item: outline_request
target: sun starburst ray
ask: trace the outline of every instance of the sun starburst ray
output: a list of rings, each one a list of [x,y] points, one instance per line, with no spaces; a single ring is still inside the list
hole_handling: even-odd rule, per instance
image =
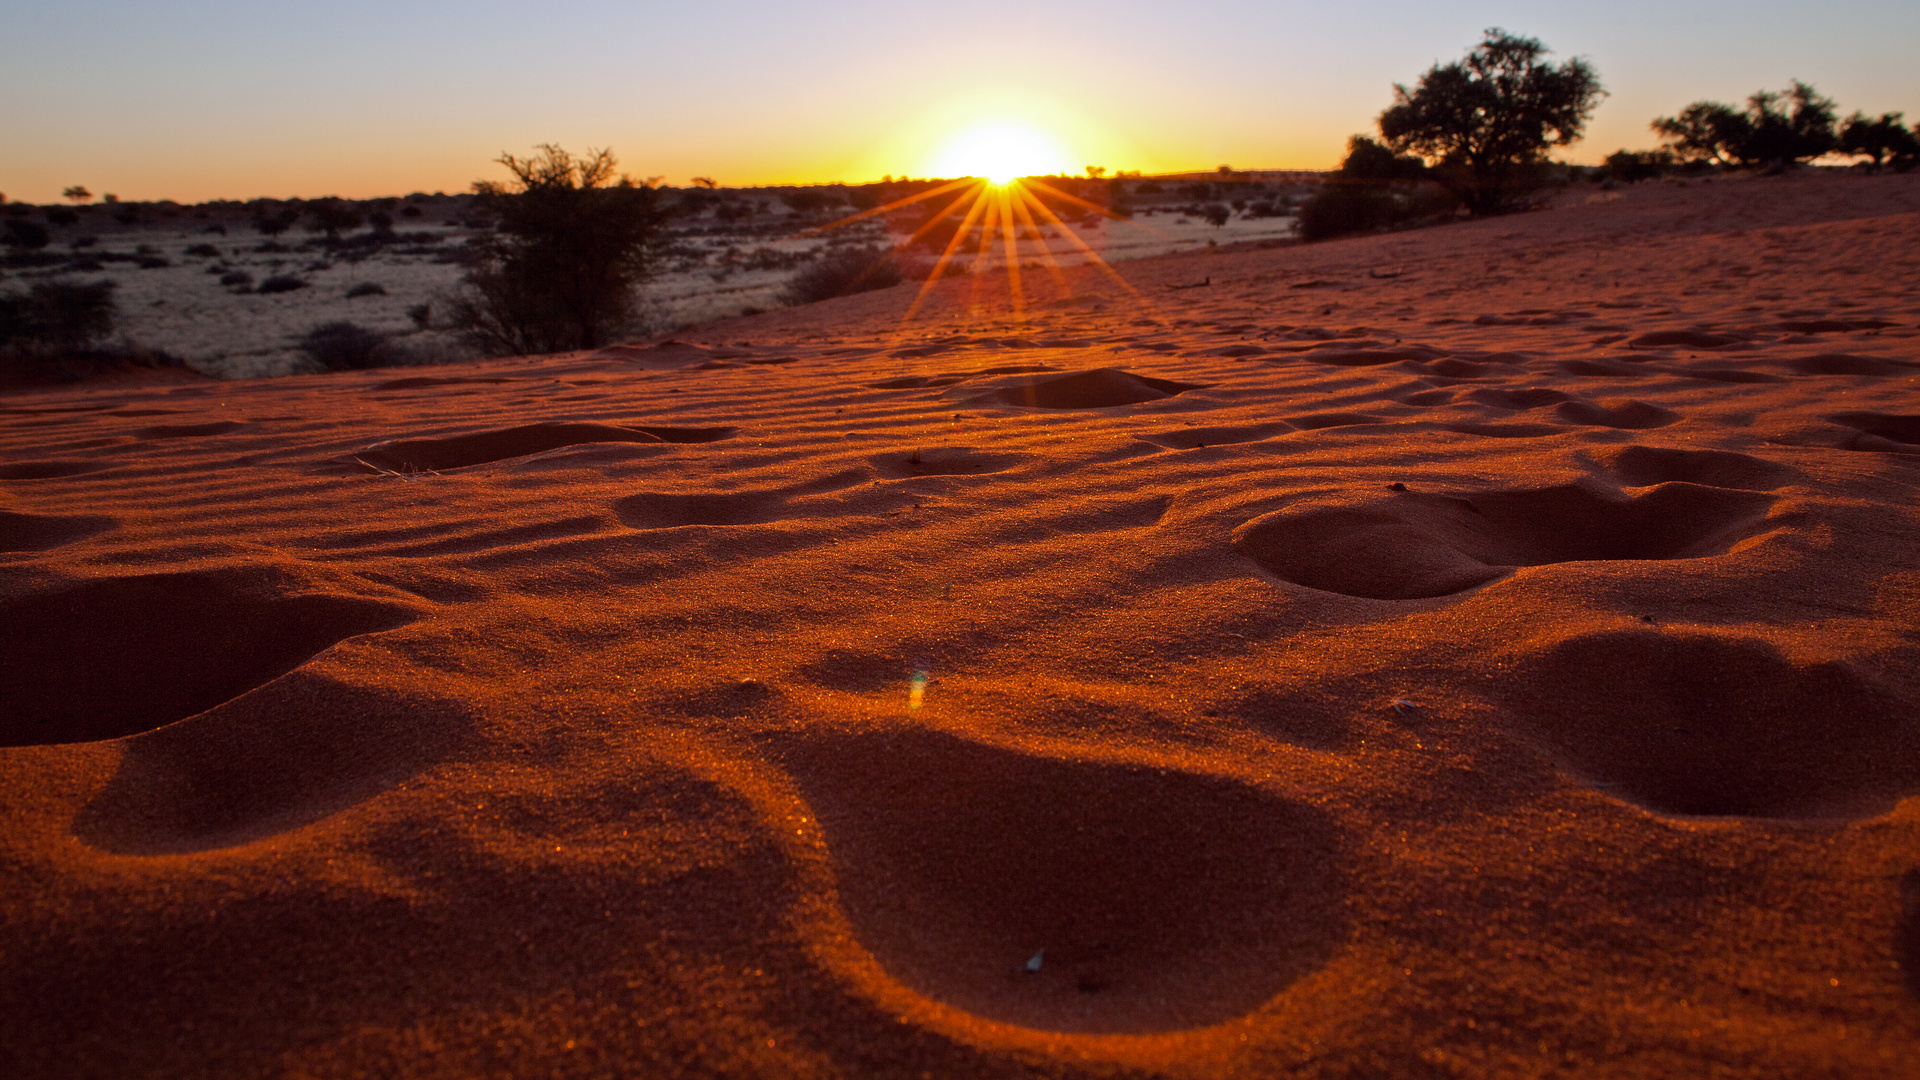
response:
[[[939,281],[955,252],[968,234],[983,209],[984,198],[976,196],[961,223],[938,259],[929,275],[902,318],[903,323],[911,320],[934,286]],[[983,195],[985,190],[983,185],[979,190]]]

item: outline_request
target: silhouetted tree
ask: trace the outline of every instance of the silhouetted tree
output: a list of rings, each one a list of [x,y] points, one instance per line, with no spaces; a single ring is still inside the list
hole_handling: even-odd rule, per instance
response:
[[[1875,119],[1871,119],[1856,111],[1839,131],[1837,148],[1843,155],[1868,157],[1876,170],[1890,160],[1898,168],[1911,168],[1916,158],[1920,158],[1920,139],[1904,125],[1902,113],[1886,113]]]
[[[1816,158],[1837,148],[1835,103],[1819,95],[1812,86],[1795,80],[1788,91],[1760,91],[1751,96],[1744,111],[1715,101],[1695,101],[1675,117],[1656,118],[1650,126],[1677,156],[1684,160],[1753,167],[1767,165],[1779,167]]]
[[[93,195],[86,187],[79,185],[74,185],[63,190],[62,197],[71,201],[78,205],[89,202]]]
[[[1751,125],[1740,111],[1726,104],[1708,101],[1698,101],[1686,107],[1675,117],[1656,118],[1651,124],[1652,131],[1661,136],[1667,148],[1682,161],[1727,165],[1737,161],[1741,146],[1750,133]]]
[[[654,187],[614,173],[617,162],[610,150],[591,150],[578,160],[556,145],[546,144],[527,160],[504,154],[498,159],[515,177],[510,185],[481,181],[474,184],[478,204],[497,221],[497,232],[479,244],[480,260],[466,275],[466,291],[451,304],[450,321],[479,347],[502,356],[598,347],[632,319],[638,288],[646,275],[668,213]]]
[[[1200,210],[1200,216],[1211,225],[1217,228],[1223,227],[1230,219],[1232,215],[1231,209],[1224,203],[1214,202],[1202,206]]]
[[[1583,60],[1573,59],[1557,66],[1540,60],[1549,51],[1536,39],[1515,37],[1495,27],[1463,60],[1431,68],[1413,90],[1395,85],[1395,104],[1382,113],[1377,124],[1387,146],[1396,152],[1417,154],[1430,164],[1436,177],[1478,216],[1508,211],[1544,182],[1547,151],[1577,141],[1603,92],[1595,71]]]

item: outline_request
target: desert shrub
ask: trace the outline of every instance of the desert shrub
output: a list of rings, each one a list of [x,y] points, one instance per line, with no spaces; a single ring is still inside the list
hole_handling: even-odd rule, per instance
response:
[[[37,353],[82,350],[112,334],[115,314],[114,283],[108,280],[91,283],[37,282],[24,294],[0,295],[0,347],[15,353]]]
[[[346,293],[346,297],[350,299],[365,296],[383,296],[387,294],[383,286],[372,282],[362,282],[349,288]]]
[[[1620,183],[1631,183],[1663,177],[1677,162],[1672,152],[1665,149],[1637,152],[1622,149],[1606,157],[1603,171],[1605,178]]]
[[[417,218],[422,216],[423,212],[418,206],[412,205],[408,205],[401,208],[400,212],[403,217],[412,218]]]
[[[217,257],[221,254],[216,247],[209,243],[197,243],[186,248],[183,253],[188,256],[207,257]]]
[[[256,208],[253,218],[253,226],[257,232],[270,237],[284,232],[299,221],[299,212],[291,208],[272,209],[264,207]]]
[[[1303,204],[1298,215],[1298,233],[1302,240],[1313,242],[1338,236],[1389,228],[1401,220],[1402,207],[1391,191],[1382,186],[1330,182]]]
[[[1217,228],[1223,227],[1232,216],[1232,211],[1228,206],[1222,203],[1214,202],[1201,207],[1199,214],[1207,223]]]
[[[225,287],[237,287],[243,289],[250,287],[253,282],[252,275],[245,271],[232,271],[220,275],[219,284]]]
[[[390,361],[387,337],[379,333],[347,321],[334,321],[315,327],[302,337],[298,348],[310,361],[324,371],[356,370],[384,366]]]
[[[1584,61],[1577,58],[1556,66],[1541,61],[1548,51],[1537,39],[1515,37],[1495,27],[1460,61],[1432,67],[1412,90],[1396,84],[1395,101],[1376,121],[1386,146],[1396,153],[1415,153],[1429,165],[1434,176],[1477,216],[1504,212],[1517,208],[1546,182],[1548,150],[1577,141],[1603,92],[1595,71]]]
[[[407,308],[406,314],[416,327],[422,331],[431,328],[432,316],[431,302],[423,302]]]
[[[865,291],[887,288],[900,283],[906,275],[890,249],[868,247],[843,249],[826,255],[791,277],[781,295],[782,302],[791,305],[801,305]]]
[[[138,257],[136,265],[142,269],[149,269],[166,268],[172,265],[170,260],[158,255],[145,255]]]
[[[265,241],[251,249],[254,253],[275,254],[283,254],[291,252],[291,248],[283,244],[272,241]]]
[[[1298,229],[1301,239],[1312,242],[1343,235],[1402,227],[1424,220],[1452,216],[1459,203],[1449,192],[1427,178],[1430,174],[1419,158],[1398,155],[1370,138],[1356,135],[1349,139],[1348,152],[1340,168],[1298,210]],[[1285,199],[1275,199],[1276,206],[1284,206]]]
[[[46,247],[50,242],[50,234],[44,226],[21,217],[10,217],[5,223],[4,234],[0,234],[0,243],[20,250],[35,250]]]
[[[294,291],[308,286],[308,282],[300,278],[289,275],[277,275],[269,277],[260,283],[256,292],[264,294],[270,294]]]
[[[506,355],[598,347],[635,318],[638,289],[650,270],[668,214],[656,188],[615,173],[617,162],[610,150],[591,151],[578,160],[556,145],[544,145],[537,156],[522,160],[508,154],[498,159],[515,177],[510,185],[476,182],[476,203],[498,222],[498,231],[481,238],[475,250],[480,260],[466,273],[464,291],[451,302],[449,320],[472,345],[491,353]]]
[[[80,220],[79,215],[75,210],[63,207],[53,207],[47,211],[46,218],[50,225],[67,226],[77,224]]]

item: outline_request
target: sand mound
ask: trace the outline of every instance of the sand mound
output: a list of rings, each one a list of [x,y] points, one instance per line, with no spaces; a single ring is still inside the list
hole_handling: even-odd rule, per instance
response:
[[[1324,962],[1341,936],[1342,859],[1336,829],[1314,810],[1235,782],[1162,768],[1073,762],[989,747],[929,731],[853,736],[799,744],[785,758],[824,831],[839,887],[839,902],[859,938],[890,976],[921,994],[989,1019],[1064,1032],[1150,1032],[1216,1023],[1247,1012]]]
[[[1789,657],[1765,639],[1703,628],[1604,630],[1576,636],[1517,658],[1505,692],[1518,713],[1574,771],[1612,793],[1666,814],[1781,817],[1860,816],[1884,812],[1899,798],[1920,789],[1920,723],[1873,672],[1881,663]],[[1625,674],[1631,673],[1632,693],[1619,693]]]
[[[1104,368],[1051,377],[1025,379],[970,399],[979,404],[999,404],[1048,409],[1100,409],[1162,399],[1203,387],[1199,385],[1136,375],[1119,369]]]
[[[1602,494],[1580,485],[1448,495],[1403,491],[1345,500],[1308,500],[1249,521],[1233,532],[1234,548],[1279,578],[1311,588],[1369,598],[1402,600],[1447,595],[1490,581],[1518,567],[1591,560],[1660,560],[1717,556],[1762,529],[1771,496],[1670,481],[1637,496]]]
[[[82,580],[0,601],[0,651],[10,658],[0,677],[0,693],[10,705],[0,723],[0,745],[13,746],[115,738],[159,727],[213,707],[296,668],[317,653],[349,637],[396,627],[412,619],[414,612],[389,602],[313,590],[284,574],[259,569],[155,574]]]
[[[368,466],[404,473],[455,469],[547,452],[567,446],[594,443],[699,443],[719,441],[734,433],[732,428],[681,428],[625,427],[599,424],[547,422],[449,437],[390,440],[370,446],[344,459]]]

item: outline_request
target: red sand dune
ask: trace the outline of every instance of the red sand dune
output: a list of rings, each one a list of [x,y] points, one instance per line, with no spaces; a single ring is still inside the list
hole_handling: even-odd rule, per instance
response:
[[[1019,314],[999,282],[947,281],[906,325],[907,287],[705,328],[693,340],[446,368],[202,385],[115,383],[0,400],[0,1075],[61,1076],[1915,1076],[1920,1037],[1920,176],[1785,178],[1639,187],[1525,216],[1322,245],[1208,252],[1124,265],[1135,294],[1094,270],[1033,274]]]

